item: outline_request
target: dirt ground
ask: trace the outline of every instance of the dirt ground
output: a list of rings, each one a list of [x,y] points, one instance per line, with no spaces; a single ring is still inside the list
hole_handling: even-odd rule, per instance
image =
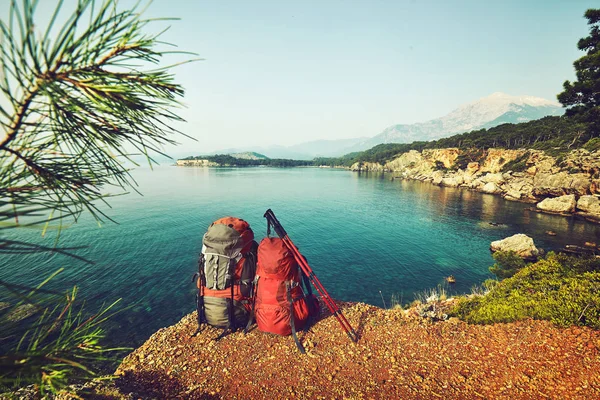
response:
[[[560,329],[547,322],[530,320],[521,322],[486,326],[470,325],[455,319],[433,322],[400,310],[385,310],[360,303],[340,303],[345,315],[360,337],[358,343],[351,342],[334,317],[325,314],[308,332],[299,334],[308,352],[300,355],[291,337],[279,337],[254,330],[247,334],[236,332],[217,342],[213,340],[221,331],[209,327],[193,338],[196,327],[195,313],[186,316],[178,324],[158,331],[141,347],[126,357],[117,372],[119,378],[113,383],[126,398],[193,399],[215,398],[238,399],[292,399],[390,399],[394,398],[505,399],[600,399],[600,332],[585,328]]]

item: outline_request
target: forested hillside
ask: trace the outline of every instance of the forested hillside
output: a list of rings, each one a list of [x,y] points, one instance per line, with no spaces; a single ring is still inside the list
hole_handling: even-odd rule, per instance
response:
[[[538,120],[517,124],[504,124],[493,128],[478,130],[428,142],[415,142],[408,144],[381,144],[362,152],[352,153],[336,158],[315,158],[315,165],[338,165],[349,166],[357,162],[373,162],[384,163],[403,153],[413,150],[421,151],[425,149],[448,148],[471,149],[496,148],[516,149],[521,148],[544,150],[552,155],[582,147],[592,150],[600,148],[600,141],[590,128],[590,124],[578,120],[574,118],[550,116]]]
[[[185,160],[205,159],[223,166],[262,166],[283,167],[306,166],[350,166],[357,162],[377,162],[383,164],[401,154],[413,150],[450,148],[469,149],[501,148],[508,149],[532,149],[543,150],[552,156],[578,148],[585,148],[591,151],[600,148],[600,140],[591,128],[591,124],[571,117],[561,116],[550,116],[538,120],[516,124],[505,124],[488,129],[478,130],[432,141],[417,141],[409,144],[393,143],[378,145],[366,151],[350,153],[341,157],[329,158],[316,158],[312,161],[284,159],[246,159],[234,157],[230,155],[220,155],[189,157]]]

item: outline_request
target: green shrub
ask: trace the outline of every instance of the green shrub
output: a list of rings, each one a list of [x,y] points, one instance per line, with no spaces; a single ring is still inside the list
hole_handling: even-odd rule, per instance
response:
[[[465,170],[470,162],[483,162],[485,158],[486,154],[483,149],[472,148],[461,151],[454,162],[453,168],[458,170],[459,169]]]
[[[466,299],[461,299],[451,314],[471,323],[486,324],[501,322],[509,322],[529,318],[551,321],[560,326],[580,325],[600,329],[600,260],[594,258],[559,255],[550,252],[546,259],[527,265],[511,277],[497,283],[487,295]]]
[[[447,171],[447,169],[442,161],[436,161],[434,166],[434,170],[439,171]]]
[[[499,281],[495,279],[488,279],[484,281],[483,286],[487,291],[491,291],[492,290],[498,285]]]
[[[562,142],[560,147],[553,147],[549,146],[544,148],[541,147],[538,149],[543,150],[548,155],[555,158],[559,157],[564,156],[570,151]]]
[[[496,275],[500,279],[512,277],[512,276],[526,265],[525,261],[521,258],[513,251],[503,252],[504,251],[499,251],[495,253],[494,252],[493,257],[496,262],[493,266],[489,268],[490,272]]]
[[[583,145],[583,149],[584,148],[589,151],[592,152],[599,150],[600,150],[600,138],[593,138]]]
[[[520,156],[515,159],[508,162],[502,167],[502,171],[507,172],[505,171],[521,172],[525,171],[527,168],[527,161],[530,155],[529,151],[524,153],[524,154]]]
[[[560,253],[558,254],[553,254],[553,257],[557,260],[560,265],[567,266],[568,264],[568,269],[576,273],[595,272],[600,272],[600,259],[593,256],[588,256],[576,257]]]

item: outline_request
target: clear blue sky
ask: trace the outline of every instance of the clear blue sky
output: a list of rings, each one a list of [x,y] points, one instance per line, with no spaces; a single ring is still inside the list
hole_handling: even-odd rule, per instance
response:
[[[164,40],[177,44],[180,49],[197,53],[205,60],[175,69],[177,78],[186,89],[184,117],[189,121],[180,128],[199,142],[181,141],[185,148],[167,149],[175,154],[188,151],[203,152],[231,147],[280,144],[289,145],[315,139],[336,139],[375,135],[391,124],[423,121],[444,115],[459,105],[499,91],[514,95],[531,95],[555,100],[564,80],[574,78],[573,61],[582,55],[576,48],[577,40],[589,32],[583,12],[588,8],[600,7],[599,1],[577,0],[428,1],[424,0],[371,1],[213,1],[155,0],[148,8],[146,15],[179,17],[164,36]],[[43,0],[40,11],[55,2]],[[165,25],[158,22],[156,32]]]

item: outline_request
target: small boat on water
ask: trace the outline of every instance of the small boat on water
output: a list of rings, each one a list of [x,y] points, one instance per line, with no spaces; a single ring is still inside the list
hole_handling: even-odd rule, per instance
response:
[[[454,276],[453,275],[449,275],[451,276],[446,277],[446,281],[447,283],[452,284],[456,282],[456,280]]]

